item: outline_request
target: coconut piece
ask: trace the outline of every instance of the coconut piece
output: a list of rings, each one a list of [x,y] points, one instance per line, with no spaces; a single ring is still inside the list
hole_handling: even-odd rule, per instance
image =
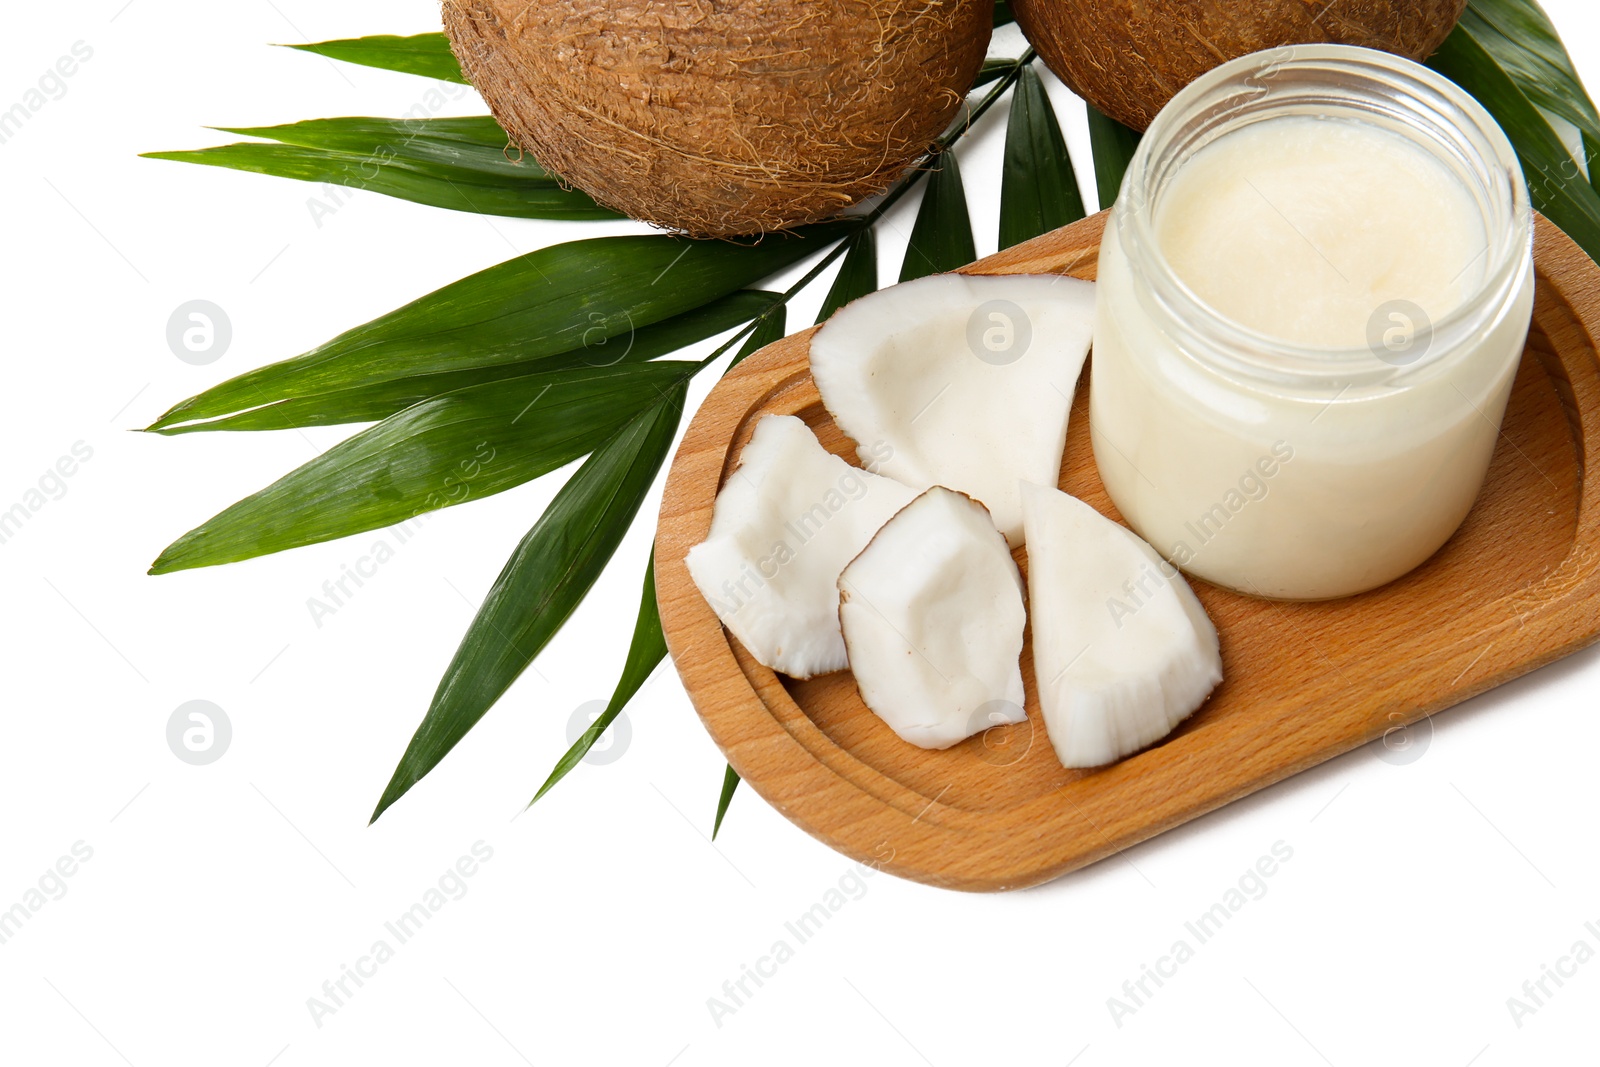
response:
[[[1421,62],[1443,42],[1461,15],[1467,0],[1339,0],[1337,6],[1304,0],[1255,0],[1249,3],[1196,3],[1192,0],[1014,0],[1012,7],[1018,25],[1050,70],[1101,112],[1137,130],[1144,130],[1164,104],[1189,82],[1222,63],[1253,52],[1298,44],[1333,43],[1363,46],[1393,52]]]
[[[800,418],[768,415],[759,420],[733,474],[717,495],[708,540],[690,549],[686,561],[692,578],[722,622],[761,663],[798,679],[845,668],[847,660],[839,625],[837,581],[842,568],[864,548],[877,530],[917,495],[913,489],[851,465],[826,451]]]
[[[1024,692],[1019,663],[1025,622],[1022,579],[1007,547],[982,505],[962,494],[937,486],[921,494],[888,522],[839,577],[841,624],[851,667],[864,702],[903,739],[922,748],[941,749],[995,726],[1025,721]]]
[[[1023,541],[1018,480],[1054,485],[1059,475],[1073,393],[1092,337],[1094,284],[1057,275],[971,276],[944,273],[897,285],[854,301],[834,314],[810,342],[810,369],[826,408],[863,455],[883,456],[880,472],[918,489],[939,485],[970,494],[989,509],[996,525],[1014,547]]]
[[[641,220],[703,236],[728,236],[785,229],[831,216],[884,190],[918,158],[956,116],[985,56],[992,24],[993,0],[878,0],[685,3],[672,0],[445,0],[443,25],[465,74],[511,137],[544,166],[602,203]]]
[[[1223,677],[1216,629],[1181,574],[1143,540],[1083,502],[1053,488],[1023,486],[1035,674],[1047,733],[1062,764],[1071,769],[1108,764],[1157,741],[1200,706]]]

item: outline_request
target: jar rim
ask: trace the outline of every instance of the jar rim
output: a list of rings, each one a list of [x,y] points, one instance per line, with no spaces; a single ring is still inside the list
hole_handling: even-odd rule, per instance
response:
[[[1216,67],[1182,89],[1155,117],[1132,158],[1111,218],[1131,264],[1166,321],[1188,343],[1179,346],[1251,378],[1295,383],[1335,376],[1389,381],[1422,373],[1505,314],[1531,267],[1532,223],[1529,196],[1518,158],[1504,131],[1476,99],[1445,77],[1404,57],[1360,46],[1322,44],[1291,46],[1252,53]],[[1373,91],[1410,115],[1395,127],[1424,150],[1469,166],[1480,187],[1472,191],[1483,210],[1488,259],[1480,284],[1430,326],[1433,343],[1425,357],[1403,366],[1381,360],[1369,345],[1320,346],[1297,343],[1245,326],[1208,303],[1174,271],[1155,234],[1155,209],[1165,181],[1195,152],[1241,125],[1294,113],[1296,102],[1314,101],[1332,111],[1382,113],[1349,99],[1311,94],[1318,87],[1331,93],[1358,87]],[[1177,160],[1171,158],[1189,145],[1183,138],[1199,118],[1210,137]],[[1293,81],[1288,89],[1274,83]]]

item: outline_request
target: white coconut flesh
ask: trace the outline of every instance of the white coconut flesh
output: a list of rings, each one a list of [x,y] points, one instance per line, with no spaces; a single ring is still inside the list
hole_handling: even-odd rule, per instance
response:
[[[823,402],[841,429],[857,443],[863,457],[887,453],[879,472],[918,489],[939,485],[969,494],[989,508],[996,525],[1014,546],[1024,539],[1018,481],[1056,485],[1074,390],[1092,339],[1094,284],[1058,275],[975,276],[940,274],[896,285],[854,301],[834,314],[810,342],[810,367]]]
[[[803,421],[793,416],[768,416],[759,420],[735,470],[716,497],[708,539],[690,550],[686,560],[690,575],[722,622],[761,664],[800,679],[845,668],[847,661],[838,619],[838,578],[845,565],[858,555],[884,523],[917,495],[915,490],[853,466],[826,451]]]
[[[993,726],[1025,720],[1023,683],[1019,663],[1025,623],[1022,579],[1008,549],[985,508],[964,494],[935,486],[892,517],[840,576],[840,619],[851,668],[864,703],[904,740],[925,749],[944,749]]]
[[[1050,741],[1064,767],[1085,768],[1109,764],[1164,737],[1200,706],[1223,677],[1216,629],[1180,573],[1141,539],[1088,505],[1055,489],[1029,485],[1021,489],[1027,541],[1034,664],[1042,712]]]

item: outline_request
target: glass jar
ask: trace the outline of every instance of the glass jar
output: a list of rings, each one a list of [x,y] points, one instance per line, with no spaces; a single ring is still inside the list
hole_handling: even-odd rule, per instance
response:
[[[1101,243],[1090,408],[1093,448],[1102,481],[1125,519],[1164,556],[1196,577],[1248,594],[1279,599],[1325,599],[1356,593],[1396,579],[1430,557],[1460,525],[1482,486],[1529,327],[1533,297],[1530,207],[1520,168],[1507,138],[1478,103],[1443,77],[1400,57],[1359,47],[1296,46],[1247,56],[1215,69],[1180,92],[1154,120],[1130,164]],[[1179,173],[1199,152],[1264,121],[1285,117],[1371,125],[1425,151],[1464,190],[1481,230],[1482,252],[1462,301],[1430,321],[1425,311],[1400,299],[1373,308],[1364,344],[1309,342],[1251,328],[1217,310],[1175,271],[1160,241],[1159,212]],[[1430,235],[1396,233],[1397,248],[1425,252]],[[1268,259],[1248,263],[1253,278],[1275,265]]]

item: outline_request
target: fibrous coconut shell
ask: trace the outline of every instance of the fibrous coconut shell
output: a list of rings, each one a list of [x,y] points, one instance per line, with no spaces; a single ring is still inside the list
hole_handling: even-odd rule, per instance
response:
[[[1467,0],[1120,0],[1012,0],[1011,6],[1026,37],[1054,73],[1101,112],[1135,129],[1144,130],[1168,100],[1191,81],[1225,62],[1256,51],[1297,44],[1334,43],[1380,48],[1421,62],[1440,45],[1459,19]]]
[[[781,230],[823,219],[886,189],[953,120],[985,56],[992,19],[992,0],[444,0],[444,25],[463,70],[515,141],[546,167],[600,202],[639,219],[697,235],[726,236]]]

